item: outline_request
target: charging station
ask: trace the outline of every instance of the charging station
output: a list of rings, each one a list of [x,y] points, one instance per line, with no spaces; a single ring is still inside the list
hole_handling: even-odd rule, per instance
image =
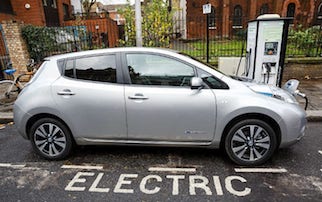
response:
[[[258,17],[257,19],[249,22],[248,25],[247,35],[246,60],[244,76],[257,82],[269,84],[277,86],[281,86],[287,40],[288,31],[289,23],[289,19],[285,18],[280,18],[280,16],[276,14],[267,14]]]

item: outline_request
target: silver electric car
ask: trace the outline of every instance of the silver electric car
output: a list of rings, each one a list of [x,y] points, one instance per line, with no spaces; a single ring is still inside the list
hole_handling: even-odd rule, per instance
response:
[[[182,54],[169,50],[149,48],[113,48],[109,49],[79,52],[54,56],[46,58],[36,74],[23,90],[14,105],[14,120],[19,133],[25,138],[30,140],[35,151],[44,158],[54,160],[66,158],[70,153],[74,145],[138,145],[215,148],[223,148],[231,160],[240,165],[255,165],[262,164],[270,158],[276,149],[291,145],[296,142],[304,135],[306,122],[306,113],[298,104],[295,98],[288,92],[279,88],[258,83],[238,81],[215,70],[202,63]]]

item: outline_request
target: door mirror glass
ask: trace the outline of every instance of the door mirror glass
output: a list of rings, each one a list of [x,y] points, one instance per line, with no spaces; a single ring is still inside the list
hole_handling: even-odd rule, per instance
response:
[[[203,82],[201,78],[197,77],[192,77],[191,80],[191,89],[201,89],[203,85]]]

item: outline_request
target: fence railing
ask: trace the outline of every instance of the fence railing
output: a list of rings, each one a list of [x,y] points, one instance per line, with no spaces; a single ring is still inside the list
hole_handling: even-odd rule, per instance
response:
[[[23,35],[25,37],[30,55],[30,56],[38,61],[48,56],[65,53],[87,50],[105,48],[113,47],[117,46],[119,36],[118,35],[118,28],[115,22],[106,18],[101,19],[91,20],[85,20],[81,22],[77,26],[75,21],[65,21],[65,26],[59,27],[36,27],[31,25],[27,26],[22,29]]]
[[[227,21],[231,23],[227,32],[225,34],[221,18],[216,20],[215,26],[209,28],[209,51],[210,61],[220,57],[226,57],[237,56],[235,57],[245,56],[246,52],[247,20],[245,19],[241,20],[240,26],[236,26],[233,24],[231,19]],[[180,36],[172,38],[170,47],[179,51],[185,52],[190,55],[204,60],[206,57],[206,49],[207,45],[206,36],[206,23],[205,18],[199,18],[195,19],[190,19],[188,23],[180,20],[175,20],[174,32],[174,36]],[[301,27],[294,28],[292,25],[289,29],[288,41],[287,44],[286,57],[322,57],[322,26],[318,26],[305,29]],[[179,24],[181,27],[177,28]]]
[[[72,25],[72,22],[65,24],[70,26],[52,28],[55,34],[51,35],[51,44],[45,44],[36,50],[40,51],[35,55],[40,59],[51,55],[76,51],[113,47],[119,46],[118,41],[119,36],[124,35],[118,32],[122,29],[113,28],[105,22],[102,22],[98,19],[78,26]],[[229,30],[223,31],[222,22],[220,19],[216,19],[216,23],[213,23],[209,30],[209,51],[210,61],[214,61],[219,57],[240,57],[246,55],[246,29],[247,20],[242,20],[243,24],[239,26],[233,25],[232,20],[228,20],[231,24]],[[170,43],[168,47],[185,53],[206,61],[206,46],[207,48],[205,18],[200,18],[194,21],[187,21],[178,19],[173,21],[173,28]],[[294,27],[290,27],[287,46],[286,57],[322,57],[322,28],[318,27],[306,29],[302,31],[293,31]]]

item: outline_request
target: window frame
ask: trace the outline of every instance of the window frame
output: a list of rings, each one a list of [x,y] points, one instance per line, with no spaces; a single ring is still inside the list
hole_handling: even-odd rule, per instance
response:
[[[70,17],[70,16],[69,13],[70,15],[69,9],[70,11],[69,5],[65,3],[61,4],[63,5],[63,18],[64,20],[68,20]]]
[[[11,1],[9,0],[4,1],[2,0],[3,1],[2,3],[3,5],[0,10],[1,10],[0,13],[8,14],[13,15],[15,14],[13,9]]]
[[[208,28],[211,29],[216,29],[216,8],[213,6],[211,6],[211,13],[207,16],[208,18]]]
[[[51,6],[52,8],[57,9],[57,0],[50,0],[52,1],[51,4],[52,2]]]
[[[268,14],[269,12],[269,7],[268,3],[263,3],[265,4],[262,4],[261,8],[260,6],[259,15],[261,15]]]
[[[322,18],[322,2],[321,2],[318,7],[317,10],[316,18],[317,20],[321,20]]]
[[[242,6],[238,4],[239,5],[234,6],[233,13],[233,20],[232,24],[233,28],[242,28],[243,26],[243,10]],[[240,12],[237,12],[238,11]]]
[[[294,20],[296,15],[296,4],[294,3],[290,3],[287,5],[286,16],[286,17],[291,18],[290,24],[294,24]],[[294,6],[293,15],[294,16],[290,16],[289,13],[291,13],[291,6]]]
[[[122,63],[124,78],[124,83],[129,85],[131,86],[150,87],[170,88],[191,88],[188,86],[179,86],[161,85],[150,85],[136,84],[132,84],[130,74],[128,68],[127,55],[135,54],[150,55],[154,55],[171,59],[184,64],[192,68],[194,73],[193,77],[195,77],[197,76],[196,67],[193,65],[183,60],[181,60],[175,57],[173,57],[169,55],[160,53],[148,52],[143,51],[141,52],[124,52],[122,55]]]
[[[122,84],[124,79],[123,77],[123,73],[120,66],[121,62],[120,61],[120,54],[116,52],[117,53],[110,53],[92,54],[80,56],[72,57],[65,58],[57,61],[59,65],[57,66],[60,67],[60,71],[61,75],[63,78],[77,81],[86,82],[97,83],[104,84]],[[79,59],[87,58],[92,57],[107,56],[111,56],[111,55],[115,57],[116,71],[116,82],[114,83],[113,82],[101,81],[92,80],[80,79],[76,77],[76,60]],[[73,70],[74,78],[66,76],[65,77],[65,72],[67,61],[71,61],[69,60],[73,60]],[[64,62],[63,63],[63,64],[60,63]]]

